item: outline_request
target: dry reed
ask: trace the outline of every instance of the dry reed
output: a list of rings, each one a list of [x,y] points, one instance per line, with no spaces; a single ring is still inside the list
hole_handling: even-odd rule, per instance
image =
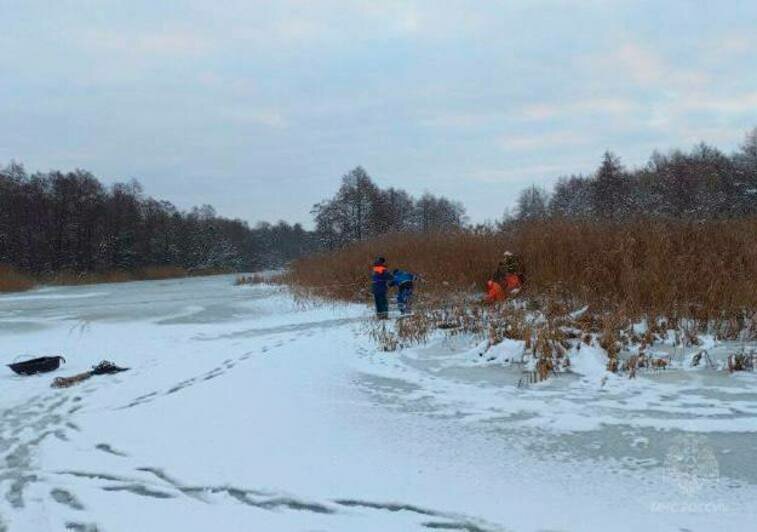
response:
[[[236,278],[234,282],[234,286],[248,285],[252,285],[263,284],[269,282],[266,277],[260,274],[253,274],[251,275],[241,275]]]
[[[0,264],[0,292],[11,292],[29,290],[35,286],[35,282],[33,278],[18,271],[10,266]]]
[[[115,270],[103,272],[81,272],[61,271],[44,278],[45,284],[60,285],[77,285],[130,282],[132,281],[159,280],[185,277],[190,274],[186,269],[174,266],[149,266],[143,268],[132,270]]]
[[[117,270],[102,272],[75,272],[66,270],[50,274],[34,276],[20,272],[12,267],[5,265],[0,265],[0,292],[10,292],[28,290],[39,284],[58,285],[79,285],[128,282],[133,281],[169,279],[200,275],[209,275],[223,273],[215,271],[189,271],[183,268],[174,266],[150,266],[130,271],[124,270]]]
[[[441,234],[411,234],[389,235],[295,261],[281,280],[303,292],[331,299],[368,301],[369,297],[369,267],[376,255],[386,256],[389,264],[421,274],[424,279],[416,291],[422,297],[445,301],[452,295],[483,291],[485,281],[491,276],[504,250],[510,250],[520,256],[526,278],[524,295],[536,309],[556,302],[572,309],[588,304],[594,313],[619,312],[630,318],[666,317],[671,319],[690,318],[701,324],[742,324],[751,319],[757,309],[757,219],[692,222],[660,220],[642,220],[617,224],[556,220],[523,224],[497,234],[475,234],[463,231]]]

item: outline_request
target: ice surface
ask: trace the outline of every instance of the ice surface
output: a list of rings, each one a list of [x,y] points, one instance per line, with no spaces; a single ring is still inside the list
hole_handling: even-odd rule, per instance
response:
[[[69,362],[54,374],[22,378],[3,370],[0,412],[0,530],[200,531],[293,530],[753,530],[757,489],[757,374],[732,375],[708,370],[649,373],[630,380],[606,374],[600,353],[587,348],[571,358],[574,372],[524,389],[516,388],[521,369],[513,362],[524,346],[511,341],[480,357],[486,346],[471,338],[435,338],[429,345],[395,353],[377,352],[363,333],[371,310],[363,306],[298,306],[283,289],[268,285],[234,287],[230,276],[191,279],[46,289],[0,297],[0,355],[6,364],[19,355],[63,354]],[[80,372],[104,358],[132,368],[129,372],[93,378],[67,390],[50,389],[51,378]]]

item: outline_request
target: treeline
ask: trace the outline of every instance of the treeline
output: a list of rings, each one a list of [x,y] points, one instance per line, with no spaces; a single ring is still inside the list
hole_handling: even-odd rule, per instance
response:
[[[245,221],[219,216],[209,204],[182,212],[171,203],[146,196],[137,181],[106,186],[90,172],[83,170],[27,173],[23,165],[13,162],[0,169],[0,263],[37,276],[66,272],[77,274],[120,271],[133,272],[155,267],[169,266],[189,271],[252,271],[283,266],[292,260],[325,248],[330,249],[390,232],[407,231],[429,231],[464,226],[464,207],[458,203],[428,194],[416,200],[405,191],[393,188],[381,190],[359,166],[343,177],[341,186],[333,197],[314,206],[315,231],[307,231],[299,224],[291,225],[283,221],[273,224],[262,222],[251,228]]]
[[[435,233],[462,230],[475,233],[504,231],[514,223],[550,219],[622,222],[644,217],[689,221],[728,219],[757,216],[757,129],[753,130],[739,150],[731,155],[703,143],[689,152],[654,153],[645,167],[628,171],[612,153],[606,153],[598,170],[592,175],[561,178],[551,193],[535,186],[521,192],[514,215],[506,215],[498,226],[469,226],[461,203],[427,193],[416,199],[400,188],[380,188],[361,166],[344,175],[340,186],[332,197],[314,205],[312,212],[316,228],[312,231],[282,221],[274,225],[261,222],[252,228],[242,220],[221,217],[208,205],[184,211],[177,209],[173,204],[146,196],[136,181],[106,186],[85,170],[27,173],[23,166],[13,162],[0,169],[0,263],[36,275],[60,272],[82,273],[116,271],[132,271],[157,266],[177,267],[190,271],[223,270],[249,271],[282,266],[294,259],[322,250],[331,250],[389,234],[406,233]]]
[[[184,212],[167,202],[145,196],[137,181],[104,186],[92,173],[82,170],[67,172],[54,171],[29,175],[22,165],[13,162],[0,170],[0,263],[37,275],[61,272],[89,273],[121,270],[129,271],[158,266],[172,266],[190,271],[251,270],[277,266],[313,250],[317,243],[313,235],[298,224],[292,226],[284,222],[274,225],[262,223],[251,229],[245,221],[218,216],[212,207],[207,205]]]
[[[677,150],[667,154],[654,153],[644,167],[633,170],[625,169],[617,156],[609,152],[605,153],[601,165],[593,175],[565,177],[559,180],[551,194],[542,188],[530,187],[520,194],[514,215],[505,217],[505,221],[525,221],[549,218],[594,219],[621,221],[644,217],[690,220],[708,220],[747,217],[757,215],[757,128],[747,135],[745,142],[737,152],[729,155],[709,145],[701,144],[689,152]]]
[[[320,246],[326,249],[334,249],[353,242],[371,239],[387,233],[410,232],[433,232],[464,227],[466,222],[464,206],[460,203],[426,193],[419,199],[412,198],[406,191],[394,188],[382,189],[378,187],[364,169],[358,166],[343,177],[341,186],[333,197],[315,205],[312,210],[316,226],[315,232]]]

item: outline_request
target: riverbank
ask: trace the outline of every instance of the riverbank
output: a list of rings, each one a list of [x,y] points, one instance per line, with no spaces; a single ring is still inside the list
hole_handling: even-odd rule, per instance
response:
[[[464,230],[429,233],[401,233],[358,242],[314,256],[295,260],[282,280],[301,293],[338,301],[365,301],[370,291],[368,280],[371,265],[377,256],[385,256],[389,269],[398,268],[419,274],[423,279],[417,291],[420,296],[430,298],[432,306],[457,294],[483,293],[486,281],[492,278],[505,251],[512,251],[518,259],[518,271],[526,276],[522,295],[543,305],[561,305],[570,309],[588,306],[598,313],[610,312],[636,320],[653,318],[712,320],[726,320],[757,312],[757,218],[693,221],[652,218],[624,222],[557,219],[515,224],[503,230]]]
[[[21,292],[44,286],[60,286],[83,285],[169,279],[229,274],[229,270],[219,269],[200,269],[190,270],[175,266],[156,266],[130,270],[122,270],[102,272],[74,272],[66,271],[35,276],[27,274],[7,265],[0,265],[0,293]]]

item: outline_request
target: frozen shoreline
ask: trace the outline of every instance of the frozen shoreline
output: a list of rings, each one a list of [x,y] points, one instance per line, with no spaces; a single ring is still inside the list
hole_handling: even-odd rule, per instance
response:
[[[435,528],[478,530],[681,530],[751,530],[757,486],[754,434],[757,429],[757,380],[753,374],[736,376],[691,372],[658,378],[610,379],[606,385],[569,376],[522,391],[511,386],[507,369],[472,361],[463,343],[444,341],[396,354],[378,353],[361,333],[370,310],[356,305],[299,309],[282,289],[269,286],[233,287],[231,276],[90,287],[67,287],[0,298],[0,333],[5,364],[19,353],[64,354],[70,362],[54,375],[72,375],[105,358],[134,369],[121,375],[98,378],[68,390],[50,390],[51,374],[23,379],[4,371],[0,450],[5,464],[0,477],[0,530],[96,530],[231,530],[427,530]],[[692,475],[677,475],[671,457],[678,448],[693,450],[696,464]]]

